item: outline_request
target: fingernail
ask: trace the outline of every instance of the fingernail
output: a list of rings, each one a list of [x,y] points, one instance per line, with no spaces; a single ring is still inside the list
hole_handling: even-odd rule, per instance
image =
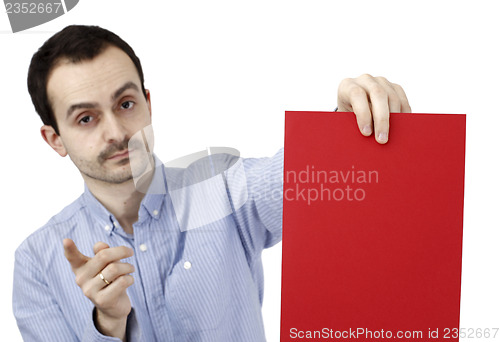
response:
[[[372,133],[371,125],[368,125],[364,126],[362,130],[363,134],[368,136],[369,135]]]
[[[387,133],[383,132],[379,133],[378,137],[378,141],[381,142],[387,142],[388,138],[388,137]]]

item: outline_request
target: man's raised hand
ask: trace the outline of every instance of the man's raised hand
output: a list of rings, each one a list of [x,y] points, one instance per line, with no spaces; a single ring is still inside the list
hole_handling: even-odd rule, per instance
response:
[[[405,93],[401,86],[390,82],[383,77],[375,77],[365,74],[356,78],[348,78],[343,80],[340,84],[338,90],[338,111],[355,113],[359,129],[363,135],[368,136],[372,134],[374,129],[376,139],[379,143],[383,144],[388,141],[389,131],[389,113],[411,113],[411,109]]]

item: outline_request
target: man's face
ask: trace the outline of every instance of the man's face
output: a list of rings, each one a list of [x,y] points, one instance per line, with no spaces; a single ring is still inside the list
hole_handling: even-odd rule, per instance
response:
[[[64,60],[57,64],[49,76],[47,87],[48,96],[54,112],[60,135],[44,136],[51,146],[62,156],[68,154],[84,177],[110,183],[118,184],[132,179],[130,164],[130,158],[134,153],[133,149],[129,150],[128,142],[132,135],[151,123],[151,110],[148,91],[148,100],[141,91],[141,83],[135,66],[126,53],[115,47],[109,47],[92,60],[74,63]]]

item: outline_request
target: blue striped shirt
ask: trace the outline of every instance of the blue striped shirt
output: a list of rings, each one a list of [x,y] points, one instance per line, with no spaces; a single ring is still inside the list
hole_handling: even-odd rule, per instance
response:
[[[101,335],[96,329],[92,318],[94,307],[75,282],[75,277],[64,255],[62,240],[71,237],[84,255],[93,256],[93,245],[100,240],[114,247],[123,245],[134,249],[134,256],[123,260],[134,265],[136,270],[133,274],[135,282],[127,291],[132,304],[132,311],[128,317],[127,334],[130,341],[220,342],[224,341],[253,342],[265,341],[265,337],[261,309],[263,298],[263,275],[261,251],[281,241],[282,213],[283,149],[273,157],[258,159],[241,159],[240,172],[224,171],[222,181],[209,182],[210,194],[202,201],[197,200],[195,205],[189,205],[189,196],[179,197],[171,191],[153,191],[146,194],[140,206],[138,221],[133,225],[134,235],[125,232],[111,213],[105,209],[86,187],[82,195],[24,241],[15,252],[13,307],[19,328],[25,341],[117,341],[118,339]],[[169,176],[163,167],[157,168],[150,189],[163,186]],[[205,213],[212,213],[204,222]],[[167,181],[166,188],[172,184]]]

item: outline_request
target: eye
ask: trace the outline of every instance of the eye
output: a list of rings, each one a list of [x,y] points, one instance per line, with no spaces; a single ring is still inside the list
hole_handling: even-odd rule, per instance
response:
[[[133,101],[126,101],[122,103],[121,106],[122,109],[132,109],[135,104]]]
[[[79,124],[84,125],[89,124],[94,118],[91,116],[87,116],[89,115],[85,116],[84,116],[79,120],[78,121]]]

